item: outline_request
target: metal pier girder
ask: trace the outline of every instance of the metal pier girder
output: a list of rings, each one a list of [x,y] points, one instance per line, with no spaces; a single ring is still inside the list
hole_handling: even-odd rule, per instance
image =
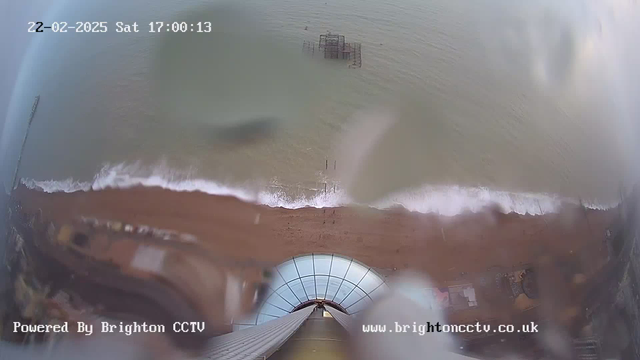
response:
[[[276,351],[293,335],[309,316],[315,308],[314,305],[297,311],[277,319],[249,328],[216,337],[212,339],[210,347],[202,353],[201,359],[222,360],[245,360],[266,359]]]
[[[353,320],[351,316],[340,311],[327,305],[325,308],[338,323],[346,330],[351,334],[354,329],[353,324]]]

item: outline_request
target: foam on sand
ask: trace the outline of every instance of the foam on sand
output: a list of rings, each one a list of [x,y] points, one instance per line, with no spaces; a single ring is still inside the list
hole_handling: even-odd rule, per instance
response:
[[[334,207],[356,204],[345,191],[339,188],[334,192],[326,193],[319,191],[314,195],[301,195],[293,196],[278,187],[265,187],[259,190],[235,185],[224,184],[211,180],[186,176],[178,172],[161,167],[155,168],[149,173],[142,173],[137,166],[120,164],[104,166],[91,182],[83,182],[72,179],[56,180],[45,180],[23,179],[22,183],[28,188],[51,193],[61,192],[68,193],[112,188],[125,189],[138,186],[155,187],[181,192],[193,192],[197,191],[212,195],[232,196],[244,201],[261,204],[271,207],[294,209],[309,207],[319,208]],[[508,192],[479,187],[443,186],[424,185],[419,187],[388,195],[383,199],[370,204],[358,204],[380,209],[388,209],[394,207],[402,207],[408,210],[423,213],[435,213],[447,216],[452,216],[466,211],[477,212],[488,206],[497,206],[505,213],[511,213],[536,215],[556,212],[562,203],[580,204],[578,200],[563,198],[550,194]],[[608,209],[618,204],[610,204],[582,203],[589,209]]]

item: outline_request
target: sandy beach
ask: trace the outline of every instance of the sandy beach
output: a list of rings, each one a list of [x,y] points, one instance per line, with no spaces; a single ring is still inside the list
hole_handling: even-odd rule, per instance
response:
[[[496,209],[450,217],[409,212],[403,209],[381,210],[353,207],[284,209],[247,203],[232,197],[210,195],[198,192],[176,192],[159,188],[142,187],[70,193],[47,193],[20,187],[15,194],[29,213],[41,209],[45,219],[63,223],[84,216],[141,224],[193,234],[209,249],[218,255],[270,263],[276,265],[290,257],[306,253],[336,253],[352,257],[383,272],[406,269],[425,271],[438,285],[458,280],[462,273],[478,273],[493,267],[516,267],[537,262],[542,255],[565,256],[576,255],[587,270],[595,270],[605,261],[606,249],[604,242],[606,229],[619,214],[617,209],[591,210],[572,205],[564,205],[558,213],[539,216],[501,213]]]

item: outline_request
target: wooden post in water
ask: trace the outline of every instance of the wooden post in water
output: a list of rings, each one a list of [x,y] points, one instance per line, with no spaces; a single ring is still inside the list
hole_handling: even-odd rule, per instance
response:
[[[327,190],[327,184],[325,179],[324,186],[324,194],[326,198]],[[328,159],[325,159],[325,171],[328,171]],[[327,176],[326,172],[325,174],[325,178]]]
[[[326,171],[325,176],[329,175],[328,174],[328,159],[325,159],[325,169]],[[337,168],[337,160],[334,160],[333,169],[336,170]],[[327,185],[326,180],[324,184],[325,192],[325,196],[327,192]],[[336,185],[334,182],[333,188],[333,192],[335,193],[337,188],[336,189]]]
[[[337,166],[336,163],[337,165],[337,160],[334,160],[334,171],[335,171]],[[333,190],[334,194],[336,191],[336,185],[334,180]],[[334,175],[335,177],[335,174]]]

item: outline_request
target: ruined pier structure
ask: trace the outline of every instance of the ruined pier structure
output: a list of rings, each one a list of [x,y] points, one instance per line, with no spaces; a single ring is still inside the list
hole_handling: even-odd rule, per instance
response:
[[[361,43],[357,42],[346,43],[344,35],[334,34],[330,33],[320,35],[317,48],[317,53],[327,59],[333,59],[350,60],[349,68],[359,68],[362,66]],[[315,42],[305,41],[303,43],[303,52],[313,57],[316,55],[316,46]]]

